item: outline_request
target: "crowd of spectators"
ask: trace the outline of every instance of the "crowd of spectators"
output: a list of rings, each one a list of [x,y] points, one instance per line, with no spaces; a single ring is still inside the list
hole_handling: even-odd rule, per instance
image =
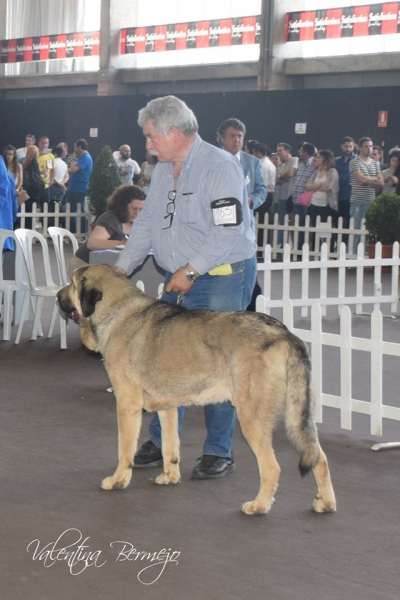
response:
[[[279,142],[273,153],[266,143],[251,138],[244,143],[244,151],[259,159],[267,192],[265,200],[255,209],[260,223],[264,222],[266,214],[278,212],[280,225],[284,223],[285,215],[289,214],[291,219],[298,214],[300,225],[304,225],[308,214],[312,225],[318,215],[323,222],[330,216],[335,227],[342,216],[343,227],[348,228],[350,217],[354,217],[354,227],[358,229],[371,202],[378,193],[389,192],[400,194],[400,147],[393,148],[388,155],[388,165],[384,161],[384,151],[368,137],[361,138],[357,144],[351,136],[345,136],[341,142],[341,154],[335,157],[330,149],[317,150],[316,146],[309,142],[303,142],[294,153],[289,143]],[[38,139],[32,134],[26,134],[25,147],[5,146],[3,157],[7,172],[13,177],[17,194],[25,190],[24,199],[26,212],[30,213],[35,202],[41,211],[45,202],[52,213],[58,203],[62,211],[68,202],[73,213],[79,204],[84,205],[93,164],[86,140],[82,139],[76,141],[71,155],[66,142],[60,142],[50,150],[49,136],[42,135]],[[131,157],[131,147],[124,143],[113,154],[120,176],[120,185],[136,185],[147,193],[157,157],[147,154],[146,159],[141,165]],[[32,227],[32,219],[25,218],[25,227]],[[71,219],[71,231],[76,231],[75,219]],[[282,243],[282,232],[278,241]]]
[[[266,144],[251,140],[246,143],[245,150],[262,161],[264,178],[268,189],[268,197],[264,205],[258,209],[260,222],[264,222],[266,212],[275,212],[279,213],[279,223],[283,225],[286,213],[293,217],[299,214],[299,225],[305,225],[305,217],[309,214],[311,226],[315,224],[318,215],[323,223],[330,216],[335,227],[340,216],[344,227],[348,229],[350,217],[354,218],[354,229],[360,229],[366,211],[377,194],[384,192],[400,193],[400,147],[390,149],[388,156],[389,164],[384,164],[382,147],[373,144],[371,137],[362,137],[357,144],[351,136],[345,136],[341,142],[341,154],[335,157],[332,151],[328,149],[317,150],[316,146],[308,142],[302,143],[297,150],[298,156],[294,156],[291,146],[284,142],[278,143],[274,154]],[[277,242],[282,243],[281,232]]]

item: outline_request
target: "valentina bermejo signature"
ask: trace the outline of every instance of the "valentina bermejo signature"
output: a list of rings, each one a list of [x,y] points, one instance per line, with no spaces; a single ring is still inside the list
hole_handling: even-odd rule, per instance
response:
[[[137,576],[138,581],[145,585],[151,585],[158,581],[168,566],[177,566],[180,553],[169,548],[151,552],[137,549],[131,542],[119,540],[110,542],[107,551],[92,549],[90,545],[90,536],[85,537],[79,529],[69,528],[62,533],[57,539],[46,544],[37,539],[31,541],[27,547],[27,552],[32,555],[32,560],[40,562],[44,568],[51,568],[57,563],[62,563],[66,565],[71,575],[79,575],[90,567],[101,568],[110,562],[127,563],[134,563],[138,565],[139,569]]]

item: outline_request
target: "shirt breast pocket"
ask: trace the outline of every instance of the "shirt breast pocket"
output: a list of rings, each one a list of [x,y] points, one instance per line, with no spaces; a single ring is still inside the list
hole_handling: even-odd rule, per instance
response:
[[[200,200],[199,195],[195,193],[190,193],[186,194],[182,194],[179,198],[177,205],[177,214],[179,219],[183,224],[187,225],[194,224],[199,222],[200,214],[200,208],[199,204]]]

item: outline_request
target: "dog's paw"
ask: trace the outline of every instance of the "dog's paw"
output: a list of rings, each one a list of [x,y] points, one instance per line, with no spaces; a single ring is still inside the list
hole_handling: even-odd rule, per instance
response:
[[[105,490],[118,490],[125,489],[129,485],[131,478],[131,471],[129,471],[127,475],[120,479],[114,476],[105,478],[101,483],[101,488]]]
[[[325,501],[322,496],[322,495],[318,493],[314,499],[312,507],[315,512],[320,513],[326,513],[335,512],[336,510],[336,502],[333,498],[331,501]]]
[[[255,500],[256,501],[247,502],[242,505],[242,510],[245,514],[250,515],[258,515],[267,514],[275,500],[273,497],[269,503],[269,504],[262,503]]]
[[[178,472],[178,474],[166,473],[161,473],[160,475],[156,477],[155,481],[158,485],[162,485],[177,484],[180,482],[180,476]]]

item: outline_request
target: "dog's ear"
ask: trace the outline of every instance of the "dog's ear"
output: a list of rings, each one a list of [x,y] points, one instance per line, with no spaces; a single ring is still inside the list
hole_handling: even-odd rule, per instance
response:
[[[102,294],[101,290],[91,287],[87,286],[87,280],[84,276],[81,280],[80,299],[81,308],[83,316],[87,318],[91,316],[94,312],[96,308],[96,303],[102,300]]]

